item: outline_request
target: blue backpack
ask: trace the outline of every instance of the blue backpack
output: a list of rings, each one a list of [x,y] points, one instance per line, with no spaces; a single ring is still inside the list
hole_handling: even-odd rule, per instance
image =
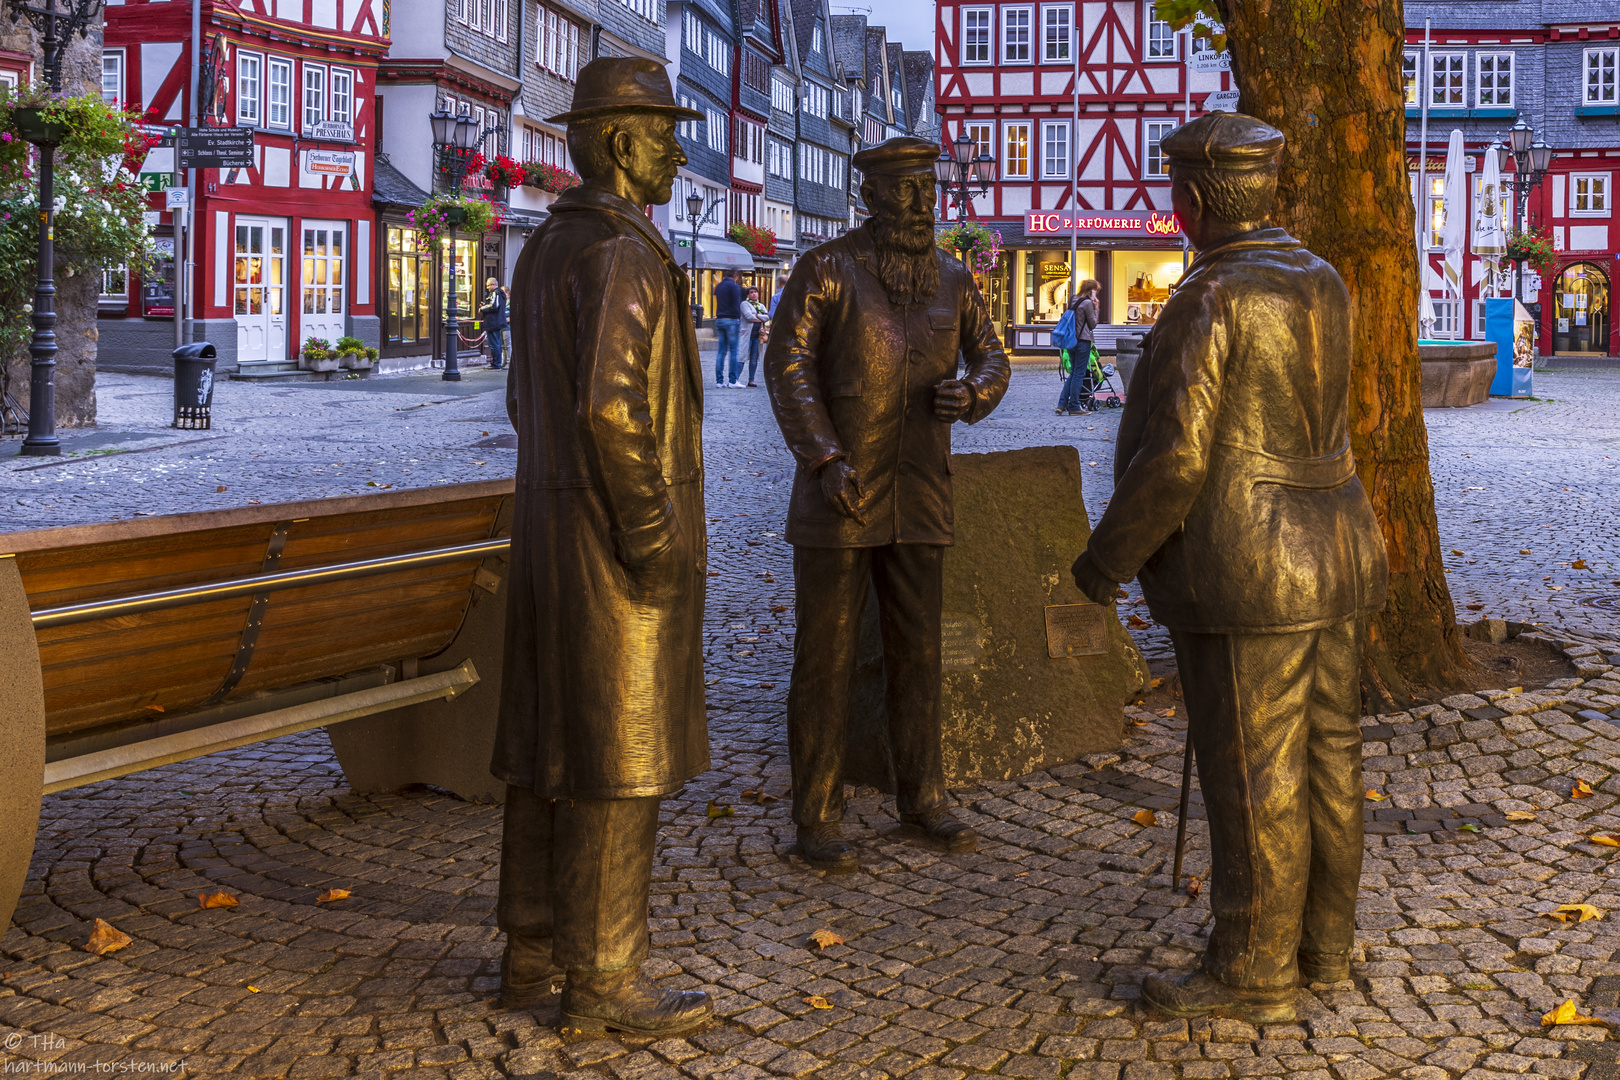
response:
[[[1070,309],[1065,311],[1051,334],[1051,341],[1054,346],[1060,349],[1068,350],[1078,348],[1079,340],[1076,330],[1076,318],[1074,310]]]

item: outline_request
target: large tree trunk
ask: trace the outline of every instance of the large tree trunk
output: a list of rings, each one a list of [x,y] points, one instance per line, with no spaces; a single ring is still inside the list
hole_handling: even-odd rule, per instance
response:
[[[1242,111],[1266,121],[1285,133],[1275,220],[1337,269],[1347,285],[1353,305],[1356,365],[1352,381],[1352,445],[1359,473],[1384,531],[1390,567],[1388,606],[1369,626],[1364,685],[1371,693],[1405,703],[1408,683],[1437,688],[1461,688],[1471,667],[1461,645],[1441,556],[1421,399],[1417,339],[1417,261],[1405,145],[1405,113],[1400,68],[1404,39],[1402,0],[1219,0]]]

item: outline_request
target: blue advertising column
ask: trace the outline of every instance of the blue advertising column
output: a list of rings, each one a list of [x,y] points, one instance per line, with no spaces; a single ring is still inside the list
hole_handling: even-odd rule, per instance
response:
[[[1485,338],[1496,344],[1497,372],[1490,389],[1491,396],[1514,397],[1529,397],[1532,392],[1532,370],[1535,342],[1534,322],[1522,304],[1511,298],[1486,299]]]

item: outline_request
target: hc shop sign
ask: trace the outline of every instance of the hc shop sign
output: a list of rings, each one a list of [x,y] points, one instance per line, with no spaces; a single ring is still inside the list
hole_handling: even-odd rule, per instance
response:
[[[1182,235],[1179,220],[1175,215],[1155,211],[1145,215],[1115,212],[1077,216],[1058,212],[1032,210],[1025,212],[1024,232],[1029,236],[1072,235],[1101,238],[1110,237],[1172,237]]]

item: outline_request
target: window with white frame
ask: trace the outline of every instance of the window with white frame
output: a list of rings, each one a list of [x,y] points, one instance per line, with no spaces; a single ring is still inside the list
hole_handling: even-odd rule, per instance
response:
[[[1169,159],[1162,151],[1162,142],[1178,125],[1178,121],[1147,121],[1144,125],[1144,160],[1143,177],[1169,177]]]
[[[99,301],[128,301],[128,274],[127,265],[121,264],[104,268],[102,272]]]
[[[1031,9],[1024,7],[1007,7],[1002,9],[1002,63],[1010,64],[1029,63],[1031,59]]]
[[[353,73],[347,70],[333,67],[330,72],[329,100],[328,107],[329,119],[338,123],[353,124]]]
[[[991,47],[991,30],[992,8],[963,8],[962,13],[962,43],[961,64],[988,64],[992,62]]]
[[[1068,121],[1043,121],[1041,139],[1042,179],[1065,179],[1069,178],[1070,154],[1070,125]]]
[[[806,114],[822,118],[828,118],[830,103],[830,92],[824,85],[809,81],[806,85],[807,92],[803,102],[803,110]]]
[[[1427,205],[1420,208],[1420,212],[1426,215],[1425,219],[1428,223],[1429,237],[1428,247],[1432,250],[1442,248],[1441,230],[1444,223],[1444,195],[1445,183],[1443,175],[1430,175],[1427,184]],[[1413,193],[1415,200],[1418,187],[1418,178],[1416,173],[1409,173],[1410,189]]]
[[[776,139],[770,139],[768,147],[768,156],[767,167],[770,174],[779,178],[791,180],[793,176],[793,158],[791,145]]]
[[[1588,105],[1613,105],[1617,103],[1617,65],[1620,61],[1620,50],[1613,48],[1586,49],[1584,56],[1584,103]]]
[[[123,49],[104,49],[102,55],[101,94],[103,101],[112,104],[122,103],[124,99],[124,73],[125,55]]]
[[[1149,13],[1146,35],[1146,59],[1171,60],[1177,59],[1177,35],[1170,22],[1151,18],[1152,6],[1146,6]]]
[[[1476,107],[1512,107],[1514,94],[1514,55],[1510,53],[1476,53]]]
[[[726,113],[710,108],[706,108],[707,128],[707,142],[710,148],[721,153],[726,153],[729,149],[728,145],[729,125]]]
[[[1572,174],[1569,179],[1570,189],[1570,202],[1569,211],[1571,216],[1610,216],[1611,206],[1608,196],[1611,174]]]
[[[649,21],[655,21],[654,0],[618,0],[621,4],[640,17]]]
[[[302,130],[307,130],[322,122],[325,118],[326,96],[325,92],[326,80],[326,68],[305,62],[303,69]]]
[[[261,111],[262,73],[263,60],[259,54],[238,51],[236,67],[236,121],[238,125],[258,126],[262,119]]]
[[[580,45],[580,25],[556,10],[539,6],[537,21],[536,63],[542,68],[569,82],[577,80]]]
[[[1466,107],[1466,53],[1431,53],[1429,75],[1430,107]]]
[[[1477,339],[1485,338],[1486,302],[1483,298],[1471,302],[1473,312],[1471,337]]]
[[[1460,336],[1459,317],[1459,301],[1455,299],[1436,299],[1431,300],[1435,316],[1432,333],[1437,338],[1455,339]]]
[[[1004,122],[1003,132],[1002,176],[1005,180],[1031,179],[1030,145],[1031,125],[1028,121]]]
[[[508,40],[510,16],[510,0],[492,0],[491,17],[487,19],[488,29],[497,40],[504,43]]]
[[[772,77],[771,82],[772,109],[776,111],[791,113],[795,111],[795,100],[794,87],[783,79]]]
[[[814,54],[819,54],[824,52],[824,43],[823,26],[818,19],[813,28],[811,51]]]
[[[1421,54],[1414,50],[1408,50],[1403,53],[1402,76],[1405,102],[1407,106],[1414,107],[1419,106],[1418,89],[1419,78],[1418,71],[1421,59]]]
[[[1042,9],[1042,61],[1048,63],[1071,62],[1073,8],[1068,5],[1044,5]]]
[[[291,126],[292,90],[293,69],[291,61],[272,57],[267,61],[266,126],[273,128],[286,129]]]

